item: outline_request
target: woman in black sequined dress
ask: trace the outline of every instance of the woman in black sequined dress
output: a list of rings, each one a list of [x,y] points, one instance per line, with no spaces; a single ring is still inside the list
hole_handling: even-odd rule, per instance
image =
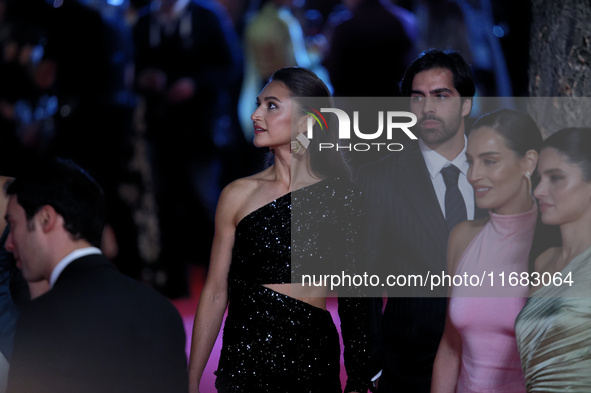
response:
[[[256,147],[269,147],[275,162],[262,172],[233,182],[223,190],[218,203],[215,234],[207,279],[200,297],[193,330],[189,369],[191,393],[198,392],[202,374],[220,329],[225,310],[229,307],[223,335],[223,345],[217,372],[216,387],[219,392],[256,392],[341,393],[339,334],[326,307],[327,286],[302,285],[302,273],[353,273],[360,260],[361,196],[349,180],[348,169],[339,152],[318,151],[319,142],[336,142],[336,127],[332,130],[313,125],[314,134],[306,150],[297,134],[307,132],[309,113],[292,97],[314,97],[324,108],[333,104],[328,89],[314,73],[302,68],[282,68],[274,74],[257,99],[257,108],[252,117],[255,132],[254,143]],[[345,392],[366,392],[369,385],[367,311],[366,302],[351,288],[345,289],[338,301],[346,369],[348,377]]]

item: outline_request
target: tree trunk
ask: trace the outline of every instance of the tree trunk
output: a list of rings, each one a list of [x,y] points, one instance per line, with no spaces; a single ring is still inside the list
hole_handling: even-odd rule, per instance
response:
[[[591,126],[589,119],[591,115],[590,105],[591,99],[582,97],[591,96],[591,14],[591,0],[530,0],[532,8],[529,77],[529,97],[547,97],[545,98],[530,98],[527,107],[529,112],[538,122],[545,136],[561,128],[569,126]]]

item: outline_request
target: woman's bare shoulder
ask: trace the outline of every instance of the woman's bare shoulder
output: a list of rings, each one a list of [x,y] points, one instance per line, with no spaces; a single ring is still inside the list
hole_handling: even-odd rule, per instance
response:
[[[234,180],[226,185],[222,190],[219,197],[217,205],[217,211],[216,215],[230,220],[236,224],[244,214],[243,211],[248,208],[244,206],[253,198],[260,186],[261,180],[255,175]]]
[[[450,234],[449,245],[460,246],[463,244],[468,245],[473,239],[482,229],[488,221],[489,217],[480,219],[463,221],[454,227]]]
[[[232,198],[245,199],[250,197],[252,193],[259,189],[265,183],[269,180],[269,168],[249,176],[243,177],[235,180],[226,185],[222,190],[221,197],[226,198]]]
[[[480,219],[464,221],[455,226],[450,233],[448,244],[448,270],[451,272],[455,271],[457,264],[465,250],[466,250],[472,241],[487,223],[489,219],[488,217]]]
[[[230,183],[223,189],[218,202],[218,209],[226,209],[231,212],[234,223],[236,224],[244,217],[253,211],[267,204],[283,194],[274,187],[275,182],[272,172],[267,169],[253,175],[235,180]]]

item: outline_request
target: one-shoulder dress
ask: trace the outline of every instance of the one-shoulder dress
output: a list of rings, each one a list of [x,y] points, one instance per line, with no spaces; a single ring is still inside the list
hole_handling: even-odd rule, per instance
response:
[[[549,275],[542,276],[542,287],[532,294],[516,320],[516,335],[528,392],[591,392],[591,246],[571,261],[560,273],[564,282],[551,280]]]
[[[343,270],[352,270],[359,261],[359,230],[361,223],[360,194],[350,182],[337,178],[329,178],[282,196],[246,216],[237,224],[231,265],[228,277],[229,285],[229,307],[223,333],[223,341],[216,381],[218,392],[299,392],[342,393],[340,378],[340,347],[338,333],[329,311],[311,305],[267,288],[263,284],[298,283],[310,267],[325,272],[334,271],[335,263]],[[347,296],[338,298],[338,309],[343,339],[345,364],[348,378],[345,391],[365,391],[369,382],[367,373],[368,353],[368,322],[366,301],[359,297]]]
[[[490,212],[490,219],[469,245],[458,264],[456,275],[462,275],[484,277],[485,282],[478,285],[473,280],[472,285],[453,287],[449,307],[449,318],[462,338],[461,366],[456,391],[460,393],[486,392],[525,393],[525,384],[516,343],[514,327],[515,319],[525,304],[529,290],[527,285],[510,286],[509,281],[510,274],[517,275],[528,271],[528,255],[532,243],[537,217],[537,204],[528,211],[512,215],[501,215]],[[500,281],[504,274],[504,282]]]

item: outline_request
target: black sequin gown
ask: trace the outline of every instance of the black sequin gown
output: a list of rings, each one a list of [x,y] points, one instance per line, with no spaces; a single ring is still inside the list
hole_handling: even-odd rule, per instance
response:
[[[338,273],[345,271],[351,273],[358,261],[360,249],[356,246],[362,242],[357,231],[361,228],[360,197],[352,183],[333,177],[283,196],[249,214],[238,223],[229,275],[229,307],[223,335],[223,345],[215,384],[219,392],[259,392],[342,393],[340,378],[340,349],[338,333],[329,312],[267,288],[262,284],[293,283],[301,282],[301,274],[311,272]],[[367,373],[368,355],[368,322],[366,300],[357,296],[355,289],[348,288],[337,301],[343,339],[345,364],[348,377],[346,391],[366,391],[370,380]]]

